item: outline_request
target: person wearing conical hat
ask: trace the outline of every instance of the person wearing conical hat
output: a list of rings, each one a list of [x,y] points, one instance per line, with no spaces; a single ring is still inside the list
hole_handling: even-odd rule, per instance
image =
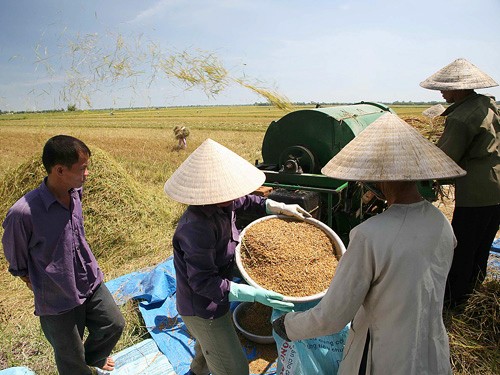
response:
[[[338,374],[402,374],[409,375],[432,374],[451,374],[448,338],[443,322],[442,315],[446,278],[452,262],[453,252],[456,242],[451,225],[443,213],[420,195],[417,184],[420,180],[452,178],[464,175],[465,171],[438,148],[395,114],[386,113],[363,130],[322,168],[321,173],[336,179],[374,183],[387,203],[387,209],[363,222],[351,230],[348,248],[341,258],[328,290],[318,305],[304,312],[289,312],[273,321],[273,328],[283,339],[293,341],[323,336],[338,332],[351,322]]]
[[[198,375],[237,375],[249,373],[248,361],[243,351],[231,319],[229,303],[233,301],[255,301],[279,309],[290,311],[293,307],[292,303],[283,301],[282,295],[263,289],[231,281],[233,273],[235,249],[239,241],[239,233],[235,225],[236,214],[243,211],[261,214],[281,214],[303,219],[310,216],[303,208],[295,204],[286,204],[250,194],[265,182],[264,173],[232,151],[208,138],[188,157],[166,182],[164,188],[166,194],[175,201],[189,205],[180,219],[172,240],[174,251],[174,263],[176,274],[176,299],[177,309],[190,333],[195,339],[195,354],[190,367],[190,373]]]
[[[467,171],[467,176],[455,180],[455,205],[452,224],[458,242],[447,284],[447,303],[452,307],[463,304],[471,293],[485,280],[489,253],[500,223],[500,133],[499,112],[493,97],[476,93],[475,89],[499,86],[494,80],[465,59],[457,59],[428,78],[420,84],[424,88],[440,91],[446,102],[451,104],[441,115],[446,117],[444,131],[436,145]]]
[[[179,141],[178,142],[177,148],[180,149],[186,149],[187,147],[187,137],[189,136],[190,132],[188,128],[184,126],[180,126],[176,125],[173,130],[175,138]]]

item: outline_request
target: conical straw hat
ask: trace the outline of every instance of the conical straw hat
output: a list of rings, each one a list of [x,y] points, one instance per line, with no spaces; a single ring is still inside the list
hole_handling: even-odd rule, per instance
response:
[[[422,112],[423,115],[432,119],[438,116],[439,116],[445,111],[445,107],[441,104],[437,104],[428,108]]]
[[[478,89],[498,86],[498,84],[489,76],[474,65],[463,58],[460,58],[449,64],[419,84],[421,86],[428,89],[445,91],[450,90],[455,90]]]
[[[426,139],[416,130],[396,115],[387,112],[367,127],[351,141],[322,168],[321,172],[325,175],[341,180],[364,181],[412,181],[451,178],[465,175],[465,171],[458,166],[455,162],[436,146]]]
[[[265,182],[265,174],[240,156],[211,139],[207,139],[186,159],[165,183],[164,190],[167,195],[174,200],[188,205],[206,205],[226,202],[243,196],[252,192]]]

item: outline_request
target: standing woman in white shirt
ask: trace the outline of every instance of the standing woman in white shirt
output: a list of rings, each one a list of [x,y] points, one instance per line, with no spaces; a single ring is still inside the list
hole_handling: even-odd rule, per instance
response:
[[[448,339],[442,318],[442,312],[446,280],[452,261],[456,241],[449,221],[438,209],[420,195],[416,181],[458,177],[466,173],[455,162],[396,115],[387,113],[371,124],[334,157],[322,170],[323,174],[338,179],[373,183],[381,192],[389,207],[384,212],[365,221],[351,231],[349,245],[340,262],[327,292],[318,305],[308,311],[286,313],[273,322],[275,332],[286,340],[292,341],[327,335],[340,331],[347,323],[351,324],[338,374],[416,374],[451,374]]]

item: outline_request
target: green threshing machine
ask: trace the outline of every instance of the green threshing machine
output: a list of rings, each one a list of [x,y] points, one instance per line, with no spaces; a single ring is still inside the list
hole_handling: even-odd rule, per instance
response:
[[[263,162],[256,161],[256,166],[266,174],[264,186],[272,188],[268,197],[277,201],[299,204],[311,213],[313,217],[325,223],[335,231],[347,246],[349,231],[362,221],[382,211],[386,204],[359,183],[336,180],[321,174],[321,169],[326,163],[363,130],[386,112],[393,112],[388,106],[371,102],[362,102],[349,105],[299,110],[289,113],[277,121],[271,122],[264,136],[262,147]],[[420,189],[427,196],[434,194],[429,182],[428,186],[421,184]]]

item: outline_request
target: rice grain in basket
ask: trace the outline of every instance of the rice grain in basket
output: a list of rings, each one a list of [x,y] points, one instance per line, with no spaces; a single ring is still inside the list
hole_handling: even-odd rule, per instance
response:
[[[309,296],[319,295],[327,289],[334,275],[340,255],[346,250],[339,237],[329,228],[315,219],[308,219],[304,221],[293,220],[288,218],[269,216],[251,223],[242,233],[242,237],[237,254],[237,261],[239,267],[244,269],[243,276],[249,278],[248,282],[252,285],[252,281],[259,286],[282,294],[291,298],[305,298]]]

